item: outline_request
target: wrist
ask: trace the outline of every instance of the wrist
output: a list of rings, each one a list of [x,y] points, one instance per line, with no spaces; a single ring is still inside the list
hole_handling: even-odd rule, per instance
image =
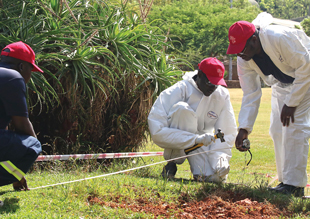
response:
[[[249,133],[247,129],[240,128],[239,130],[239,134],[241,132],[247,134]]]

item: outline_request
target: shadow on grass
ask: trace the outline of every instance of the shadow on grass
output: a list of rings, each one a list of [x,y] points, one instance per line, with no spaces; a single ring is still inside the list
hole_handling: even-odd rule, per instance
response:
[[[4,204],[1,208],[0,206],[0,215],[4,213],[14,213],[20,208],[18,203],[19,201],[19,199],[17,198],[7,198],[3,200]]]
[[[1,191],[0,194],[1,195],[8,193],[16,192],[17,191],[9,190],[7,191]]]

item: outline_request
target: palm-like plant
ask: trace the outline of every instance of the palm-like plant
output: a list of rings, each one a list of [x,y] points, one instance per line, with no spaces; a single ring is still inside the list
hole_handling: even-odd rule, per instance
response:
[[[18,41],[23,41],[31,46],[37,55],[37,62],[40,62],[40,58],[42,55],[42,49],[47,39],[43,37],[39,34],[42,30],[42,21],[38,19],[37,15],[37,11],[33,14],[29,15],[28,5],[23,2],[17,2],[17,6],[14,7],[12,3],[7,3],[8,5],[4,6],[1,11],[6,17],[2,17],[0,21],[0,44],[1,48],[10,43]],[[32,106],[36,103],[49,102],[50,104],[54,104],[54,101],[58,101],[58,96],[55,90],[50,84],[47,79],[47,77],[54,79],[57,79],[50,71],[42,66],[47,76],[41,75],[43,74],[34,73],[30,82],[28,85],[32,92],[32,93],[36,95],[36,102],[31,104]],[[16,10],[18,6],[19,10]]]
[[[39,136],[43,142],[46,135],[53,139],[54,153],[84,152],[82,150],[103,151],[131,151],[140,146],[144,138],[144,134],[147,129],[147,115],[156,95],[176,80],[180,72],[176,66],[185,63],[166,54],[162,48],[172,46],[165,41],[165,36],[155,34],[155,28],[141,22],[135,12],[126,11],[124,5],[111,6],[100,0],[81,1],[77,0],[29,0],[28,4],[23,2],[18,4],[19,11],[7,4],[3,6],[0,11],[5,15],[0,20],[0,45],[3,46],[11,42],[21,40],[33,47],[37,55],[37,61],[40,67],[44,70],[45,74],[34,73],[30,84],[29,101],[32,111],[32,120],[36,130],[40,132]]]

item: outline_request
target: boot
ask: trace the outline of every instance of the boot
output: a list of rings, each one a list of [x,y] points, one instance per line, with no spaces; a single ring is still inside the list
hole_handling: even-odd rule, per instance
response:
[[[177,171],[177,167],[175,163],[173,162],[168,162],[166,166],[164,167],[162,172],[161,174],[163,178],[174,178]]]
[[[276,187],[274,189],[270,189],[273,191],[284,194],[288,195],[292,195],[296,197],[300,197],[304,196],[304,187],[296,187],[291,185],[285,184],[282,183],[280,186],[280,184]]]
[[[283,182],[281,182],[281,183],[274,187],[270,187],[267,189],[273,191],[279,188],[283,185]]]

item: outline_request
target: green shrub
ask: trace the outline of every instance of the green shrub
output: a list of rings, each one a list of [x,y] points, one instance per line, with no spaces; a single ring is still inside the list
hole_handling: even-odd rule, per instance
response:
[[[310,36],[310,18],[305,18],[301,23],[301,25],[305,33],[309,36]]]
[[[161,34],[165,34],[174,42],[173,44],[178,51],[189,61],[196,67],[199,62],[204,58],[212,56],[219,56],[226,55],[226,51],[228,46],[228,28],[235,22],[241,20],[246,20],[251,21],[256,17],[259,12],[258,8],[243,0],[237,0],[233,2],[233,6],[231,9],[229,1],[220,1],[206,0],[202,1],[186,0],[181,0],[179,1],[174,1],[170,4],[166,4],[162,6],[153,6],[148,18],[148,19],[153,26],[160,26],[163,31]],[[168,54],[175,51],[168,49]]]

